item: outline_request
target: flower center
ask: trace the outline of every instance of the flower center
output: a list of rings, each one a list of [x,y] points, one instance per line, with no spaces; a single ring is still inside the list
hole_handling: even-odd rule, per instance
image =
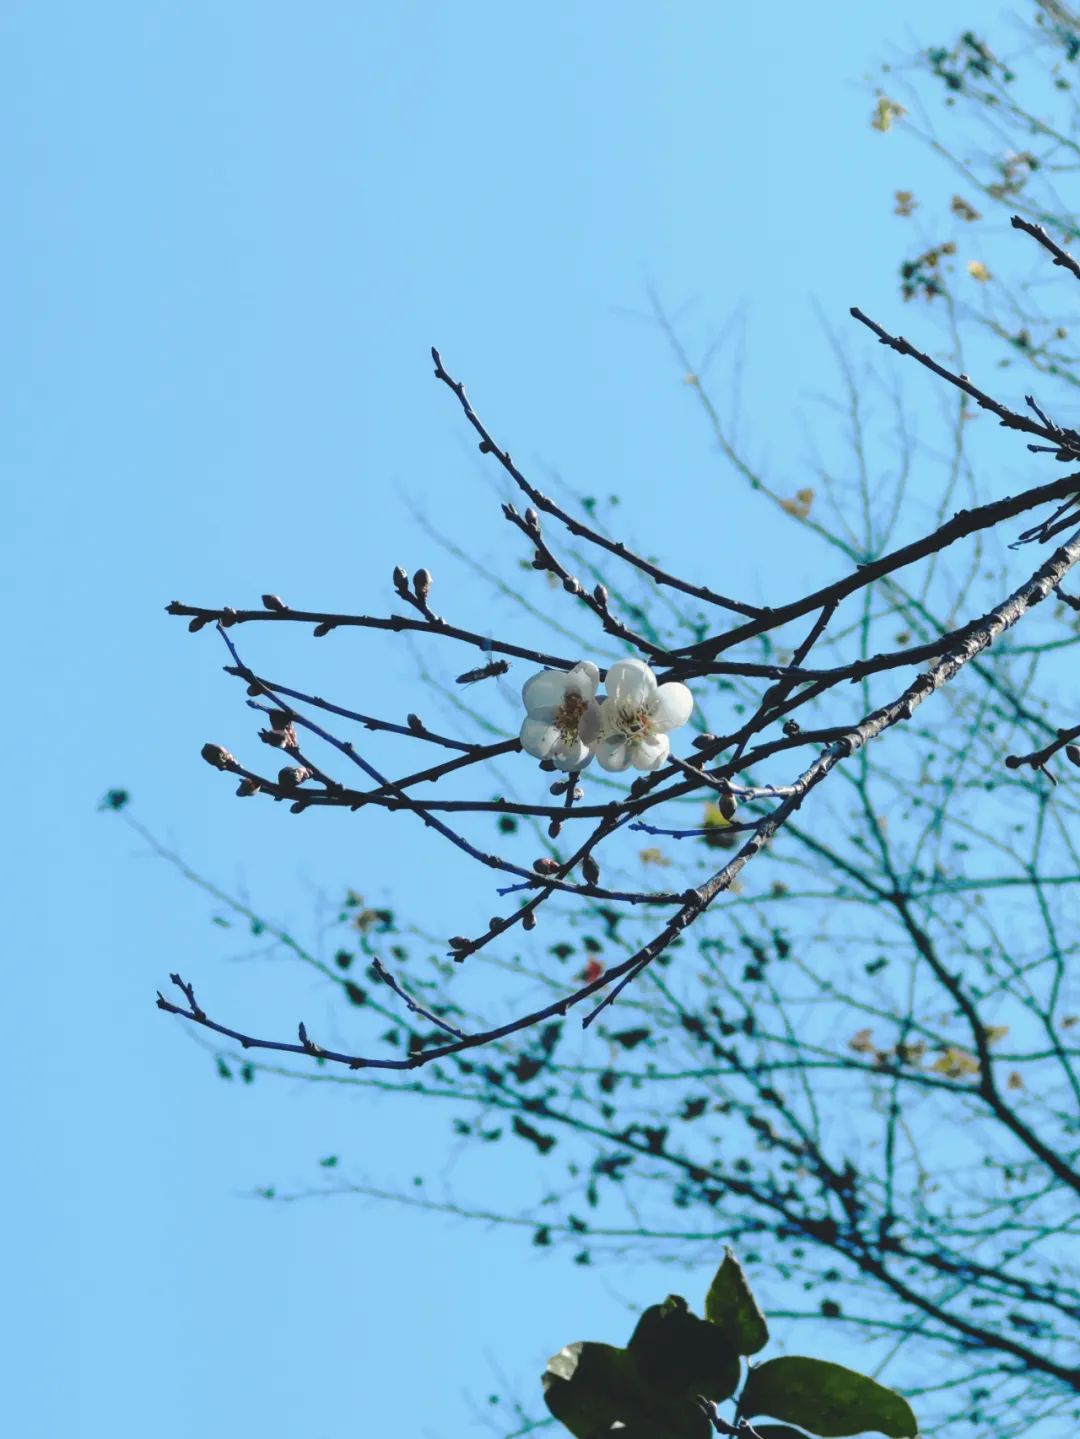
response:
[[[619,710],[617,721],[617,728],[630,743],[646,738],[652,733],[651,717],[647,709],[627,706]]]
[[[556,711],[554,722],[564,742],[571,742],[577,738],[580,721],[587,708],[587,703],[581,696],[569,691]]]

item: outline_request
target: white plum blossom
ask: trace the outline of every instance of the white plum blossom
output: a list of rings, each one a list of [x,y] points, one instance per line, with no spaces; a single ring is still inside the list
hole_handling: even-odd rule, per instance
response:
[[[545,670],[533,675],[523,686],[522,697],[527,713],[520,732],[520,743],[526,752],[538,759],[551,761],[559,770],[568,772],[582,770],[592,759],[592,747],[582,736],[582,724],[589,728],[598,709],[595,698],[599,682],[599,669],[591,661],[581,661],[569,671]]]
[[[606,696],[595,710],[589,712],[581,729],[582,738],[591,745],[600,766],[607,771],[621,771],[630,766],[642,771],[656,770],[666,762],[670,752],[669,732],[685,724],[690,717],[694,702],[688,687],[675,681],[658,685],[653,671],[642,660],[628,659],[615,662],[606,675]]]

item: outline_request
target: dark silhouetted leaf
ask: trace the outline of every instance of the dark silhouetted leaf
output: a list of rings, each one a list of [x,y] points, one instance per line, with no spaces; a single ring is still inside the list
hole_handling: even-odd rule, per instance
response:
[[[751,1371],[740,1402],[741,1411],[749,1417],[761,1413],[800,1425],[825,1439],[836,1439],[869,1431],[885,1434],[888,1439],[909,1439],[917,1433],[918,1425],[910,1406],[899,1394],[860,1374],[830,1362],[799,1356],[789,1356],[768,1361]]]
[[[709,1322],[717,1327],[734,1350],[741,1355],[751,1355],[760,1351],[768,1341],[768,1330],[765,1319],[752,1294],[746,1277],[738,1261],[729,1248],[712,1282],[705,1301],[705,1315]]]
[[[565,1347],[550,1359],[542,1380],[547,1408],[578,1439],[589,1439],[606,1432],[617,1422],[627,1427],[616,1431],[621,1439],[708,1439],[712,1427],[694,1401],[684,1397],[662,1395],[646,1382],[627,1349],[591,1342],[580,1342]]]
[[[714,1400],[726,1399],[734,1393],[740,1374],[739,1360],[726,1335],[688,1310],[685,1299],[670,1295],[663,1305],[653,1305],[642,1314],[628,1346],[646,1380],[664,1392],[699,1394]]]

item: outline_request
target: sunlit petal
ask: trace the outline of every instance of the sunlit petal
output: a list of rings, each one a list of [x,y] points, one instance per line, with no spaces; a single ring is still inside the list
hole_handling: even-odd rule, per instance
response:
[[[660,768],[666,761],[670,752],[670,744],[666,735],[660,734],[643,738],[631,747],[631,760],[636,769],[650,771]]]
[[[559,730],[549,723],[529,717],[521,724],[520,741],[523,749],[529,754],[539,759],[547,758],[550,751],[560,738]]]
[[[606,694],[620,706],[648,707],[657,690],[655,677],[651,669],[642,661],[635,659],[619,660],[608,670],[606,681]]]
[[[630,761],[629,750],[623,735],[614,734],[601,739],[595,750],[595,756],[599,765],[607,771],[618,772],[626,769]]]
[[[672,730],[685,724],[692,713],[694,701],[690,691],[685,685],[677,682],[668,682],[658,687],[650,709],[650,713],[653,729],[660,734],[665,734]]]
[[[582,661],[575,665],[566,677],[567,681],[567,687],[587,700],[593,700],[599,685],[599,669],[592,661]]]
[[[567,744],[558,745],[550,757],[558,769],[564,771],[578,771],[583,769],[590,763],[592,756],[592,750],[578,739]]]
[[[544,670],[535,674],[528,679],[522,689],[522,699],[526,709],[530,715],[541,709],[555,709],[561,704],[567,689],[568,677],[564,672],[552,670]]]
[[[579,723],[579,736],[587,745],[595,745],[603,730],[603,707],[592,700]]]

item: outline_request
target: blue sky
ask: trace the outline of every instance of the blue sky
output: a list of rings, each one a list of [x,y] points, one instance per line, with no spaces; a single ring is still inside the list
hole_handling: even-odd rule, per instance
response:
[[[955,0],[910,0],[899,10],[847,0],[821,7],[434,4],[9,2],[0,9],[0,134],[5,182],[0,452],[9,495],[3,559],[11,734],[6,988],[9,1236],[15,1236],[5,1410],[22,1436],[261,1433],[482,1433],[488,1391],[523,1392],[551,1350],[583,1334],[620,1339],[627,1307],[666,1292],[668,1276],[649,1270],[599,1273],[537,1256],[519,1236],[347,1200],[272,1207],[248,1197],[257,1184],[304,1185],[330,1152],[387,1185],[430,1171],[454,1184],[446,1117],[408,1100],[223,1084],[183,1029],[157,1013],[152,996],[171,968],[183,968],[217,1009],[270,1033],[290,1029],[313,988],[278,965],[226,962],[243,945],[209,923],[213,910],[94,805],[110,784],[131,789],[139,815],[204,872],[247,891],[283,925],[311,933],[323,902],[349,885],[382,902],[422,891],[438,925],[468,922],[470,877],[403,822],[311,816],[295,824],[270,806],[240,805],[197,755],[206,738],[238,747],[251,732],[216,640],[165,618],[167,600],[247,604],[268,588],[311,607],[386,610],[393,564],[434,569],[442,608],[483,630],[490,591],[439,551],[415,518],[452,535],[483,567],[513,571],[492,485],[427,357],[434,342],[516,456],[545,484],[620,496],[635,533],[688,570],[752,595],[764,584],[755,505],[722,471],[648,310],[650,288],[702,335],[744,307],[749,341],[743,420],[759,451],[803,484],[807,445],[794,408],[820,386],[828,359],[814,305],[841,328],[849,305],[896,314],[895,266],[902,247],[890,196],[941,175],[914,145],[870,130],[868,74],[891,46],[950,37],[972,14]],[[336,635],[321,649],[277,632],[241,636],[250,655],[388,712],[419,707],[409,652]],[[795,588],[831,573],[829,556],[769,535],[768,561]],[[492,1173],[490,1202],[513,1204],[525,1177]],[[699,503],[703,524],[687,536],[678,505]]]

